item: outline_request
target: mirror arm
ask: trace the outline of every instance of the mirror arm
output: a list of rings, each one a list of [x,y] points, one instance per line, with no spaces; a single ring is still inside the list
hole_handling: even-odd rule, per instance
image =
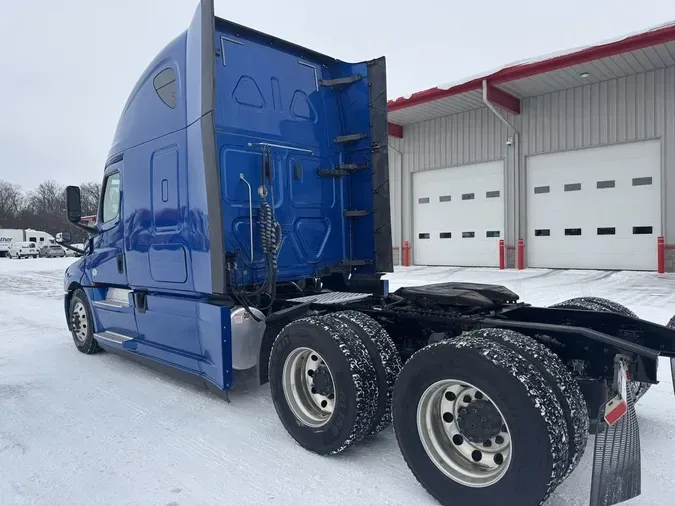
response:
[[[79,223],[72,222],[68,222],[80,229],[86,231],[86,232],[95,236],[99,235],[99,232],[97,228]]]
[[[72,250],[70,251],[74,251],[83,255],[85,254],[85,251],[78,248],[73,247],[64,243],[56,243],[63,247]]]
[[[87,225],[77,224],[76,226],[81,229],[86,231],[90,234],[95,235],[93,236],[99,235],[99,231],[96,227],[92,227]]]

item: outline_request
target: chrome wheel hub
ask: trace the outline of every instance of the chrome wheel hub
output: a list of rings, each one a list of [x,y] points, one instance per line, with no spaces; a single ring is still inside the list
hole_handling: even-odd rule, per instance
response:
[[[427,454],[438,469],[451,479],[465,486],[479,488],[493,485],[505,475],[510,465],[512,456],[512,443],[508,427],[500,410],[485,393],[476,387],[464,381],[449,379],[435,382],[423,393],[418,404],[417,415],[418,433]]]
[[[326,424],[332,415],[334,409],[337,392],[331,371],[322,357],[315,351],[309,348],[303,347],[293,350],[285,360],[282,373],[282,388],[287,402],[296,419],[305,425],[314,428],[319,428]]]
[[[80,342],[84,342],[87,336],[88,326],[86,312],[84,305],[79,301],[77,301],[74,306],[71,318],[71,320],[73,331],[76,337]]]

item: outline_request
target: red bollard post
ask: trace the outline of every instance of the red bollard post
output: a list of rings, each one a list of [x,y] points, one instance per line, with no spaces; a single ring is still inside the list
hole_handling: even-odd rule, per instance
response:
[[[403,252],[403,266],[407,267],[410,266],[410,250],[409,243],[406,239],[406,241],[404,241]]]
[[[517,249],[517,269],[520,270],[524,269],[524,241],[521,237],[519,240],[518,238]]]
[[[665,271],[665,241],[664,237],[657,237],[657,270],[659,274],[663,274]]]
[[[505,269],[505,243],[503,239],[498,240],[499,256],[499,269],[501,270]]]

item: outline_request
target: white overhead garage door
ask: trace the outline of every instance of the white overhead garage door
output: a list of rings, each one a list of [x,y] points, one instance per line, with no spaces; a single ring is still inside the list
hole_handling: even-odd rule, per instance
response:
[[[660,141],[644,141],[613,146],[527,157],[527,265],[531,267],[647,270],[655,270],[657,260],[657,238],[660,234],[661,220]]]
[[[493,162],[413,173],[413,205],[414,227],[413,260],[416,265],[483,266],[497,266],[499,261],[498,240],[504,236],[504,161]]]

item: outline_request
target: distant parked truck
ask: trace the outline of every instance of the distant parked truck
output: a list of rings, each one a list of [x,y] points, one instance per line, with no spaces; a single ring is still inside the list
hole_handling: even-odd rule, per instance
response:
[[[19,242],[24,240],[24,231],[21,229],[0,229],[0,257],[6,257],[11,243],[17,241]]]
[[[41,246],[56,244],[53,236],[47,232],[30,229],[0,229],[0,257],[4,257],[8,255],[11,242],[34,242],[39,249]]]

